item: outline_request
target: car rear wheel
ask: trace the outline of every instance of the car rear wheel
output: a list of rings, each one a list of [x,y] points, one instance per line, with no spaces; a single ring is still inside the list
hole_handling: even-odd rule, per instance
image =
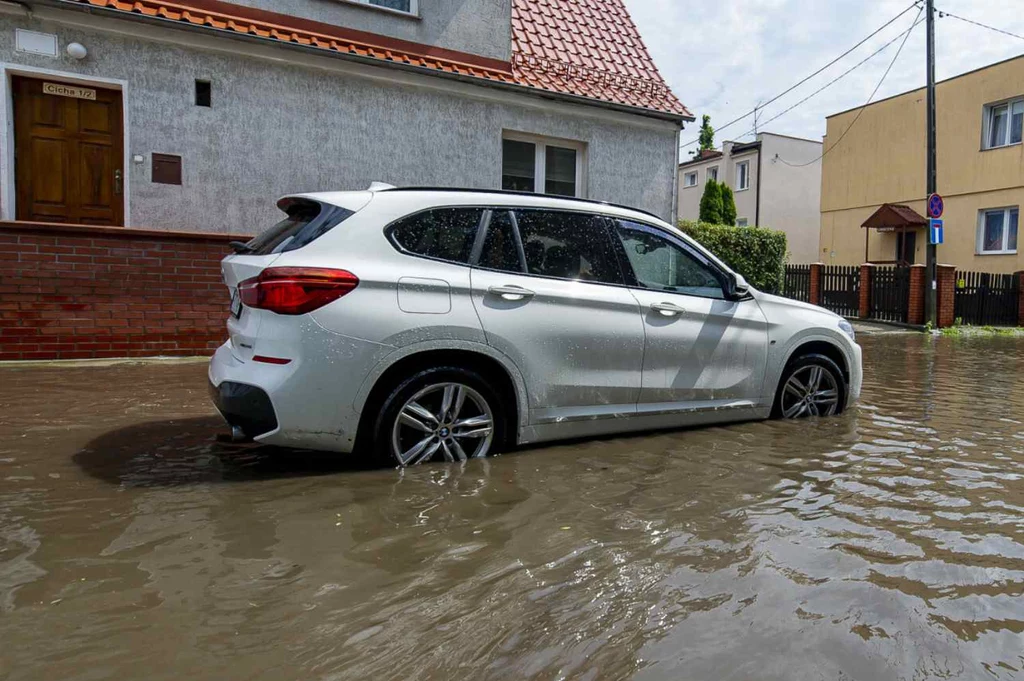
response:
[[[847,387],[842,372],[833,360],[823,355],[812,354],[800,357],[790,363],[784,372],[778,390],[773,410],[773,418],[793,419],[814,416],[831,416],[841,413],[846,402]]]
[[[442,367],[422,371],[398,384],[386,399],[375,429],[374,447],[378,460],[385,464],[403,467],[417,465],[433,461],[465,461],[471,458],[481,458],[496,452],[504,440],[505,428],[504,412],[500,398],[488,385],[485,379],[474,371],[453,367]]]

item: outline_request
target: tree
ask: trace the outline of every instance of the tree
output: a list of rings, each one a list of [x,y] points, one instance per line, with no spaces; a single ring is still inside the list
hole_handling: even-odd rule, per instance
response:
[[[722,224],[732,226],[736,226],[737,216],[737,211],[733,191],[727,184],[721,182],[720,189],[722,200]]]
[[[705,114],[702,118],[702,124],[700,130],[698,142],[699,146],[693,153],[693,157],[700,157],[706,151],[715,151],[714,138],[714,130],[710,123],[711,117]]]
[[[723,206],[721,189],[719,183],[713,180],[709,180],[706,184],[700,203],[699,216],[700,222],[715,224],[722,224],[723,218]]]

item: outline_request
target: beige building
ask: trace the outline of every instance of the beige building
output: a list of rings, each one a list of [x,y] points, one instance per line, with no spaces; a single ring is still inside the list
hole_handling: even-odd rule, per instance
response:
[[[1017,237],[1020,204],[1024,203],[1024,146],[1021,141],[1024,123],[1024,55],[940,82],[937,86],[937,188],[945,200],[945,242],[937,248],[938,261],[966,270],[1007,273],[1024,270],[1024,258],[1018,250]],[[923,88],[828,117],[822,173],[820,261],[832,264],[857,264],[868,260],[872,262],[924,262],[928,235],[924,226],[906,232],[866,229],[861,226],[885,203],[906,205],[923,217],[926,212],[926,92]]]
[[[790,263],[810,263],[818,260],[818,240],[820,227],[821,143],[813,141],[769,133],[760,133],[752,143],[724,142],[722,152],[705,152],[701,158],[681,164],[679,170],[679,218],[693,220],[698,219],[700,202],[707,179],[716,179],[733,189],[737,211],[738,225],[756,225],[784,231],[788,238]]]

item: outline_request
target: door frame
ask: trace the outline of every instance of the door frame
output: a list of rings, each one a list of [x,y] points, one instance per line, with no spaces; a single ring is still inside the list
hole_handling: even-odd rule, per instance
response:
[[[122,165],[124,174],[122,198],[123,202],[123,227],[131,227],[130,194],[130,127],[128,107],[128,82],[124,80],[81,75],[68,72],[32,67],[6,62],[0,62],[0,128],[3,132],[0,136],[0,187],[2,191],[0,198],[0,220],[15,221],[17,213],[15,181],[16,177],[14,156],[15,140],[12,76],[19,76],[36,79],[49,79],[73,85],[92,86],[100,89],[117,90],[121,92],[122,107],[123,153]]]

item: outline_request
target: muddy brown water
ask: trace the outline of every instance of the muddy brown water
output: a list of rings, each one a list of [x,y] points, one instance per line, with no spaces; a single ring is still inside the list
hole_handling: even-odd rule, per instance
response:
[[[819,421],[755,423],[539,448],[464,465],[438,464],[405,471],[369,470],[333,456],[217,444],[220,425],[206,402],[204,365],[0,369],[0,679],[709,679],[830,679],[1021,678],[1024,660],[1024,340],[959,340],[900,335],[862,338],[867,360],[863,404],[841,417]]]

